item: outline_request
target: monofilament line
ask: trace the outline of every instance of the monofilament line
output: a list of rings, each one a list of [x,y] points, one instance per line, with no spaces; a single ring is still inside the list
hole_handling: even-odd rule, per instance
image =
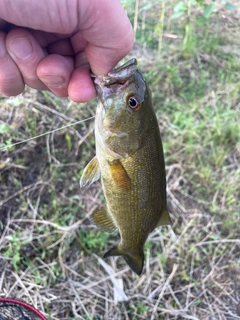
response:
[[[38,138],[55,132],[72,126],[76,125],[80,123],[85,122],[94,118],[96,117],[94,116],[93,116],[86,119],[75,122],[67,125],[60,128],[55,129],[44,133],[33,137],[16,143],[12,144],[8,146],[1,147],[0,150],[1,151],[3,151],[4,150],[20,144],[25,143]]]

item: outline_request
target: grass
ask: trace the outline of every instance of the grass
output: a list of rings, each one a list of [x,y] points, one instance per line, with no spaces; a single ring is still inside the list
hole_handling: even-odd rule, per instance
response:
[[[27,88],[23,95],[12,98],[0,97],[0,147],[9,146],[0,152],[0,296],[16,297],[32,303],[50,319],[70,320],[85,319],[97,320],[102,319],[240,319],[240,228],[240,168],[240,78],[239,74],[240,64],[240,28],[235,11],[224,11],[225,20],[217,14],[200,27],[195,17],[195,11],[191,14],[189,33],[186,41],[183,18],[171,20],[171,6],[166,6],[163,31],[161,56],[157,56],[159,33],[158,29],[161,4],[157,1],[148,6],[146,0],[139,3],[137,38],[138,43],[128,58],[133,56],[137,58],[152,91],[154,104],[162,134],[166,161],[169,206],[174,227],[157,228],[150,236],[145,247],[145,267],[142,275],[138,277],[130,271],[123,258],[102,261],[103,254],[118,241],[118,235],[101,232],[90,224],[88,217],[104,200],[99,182],[84,190],[79,190],[79,180],[85,166],[94,154],[93,120],[86,121],[11,147],[11,145],[90,117],[95,114],[96,101],[81,105],[65,99],[61,99],[48,92],[38,92]],[[128,8],[128,15],[133,19],[135,5]],[[116,290],[123,300],[115,306]]]

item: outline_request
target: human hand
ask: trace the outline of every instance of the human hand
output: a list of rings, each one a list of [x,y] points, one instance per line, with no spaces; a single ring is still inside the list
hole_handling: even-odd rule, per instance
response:
[[[39,90],[49,89],[55,94],[62,97],[69,96],[72,100],[82,102],[91,100],[97,95],[89,72],[90,68],[95,75],[106,74],[131,50],[133,43],[133,33],[131,25],[121,5],[120,0],[40,0],[0,0],[0,93],[9,96],[19,95],[24,89],[25,84]]]

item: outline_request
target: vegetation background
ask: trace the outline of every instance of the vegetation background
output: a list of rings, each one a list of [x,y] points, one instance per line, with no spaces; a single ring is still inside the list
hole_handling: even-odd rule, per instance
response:
[[[135,47],[128,57],[136,57],[152,91],[154,105],[159,121],[165,151],[169,202],[174,227],[157,228],[150,236],[145,247],[146,262],[143,274],[139,277],[132,273],[122,258],[112,258],[105,262],[101,257],[119,239],[118,235],[101,232],[89,223],[88,216],[104,201],[100,184],[96,183],[90,187],[79,190],[79,180],[85,166],[94,154],[93,120],[85,120],[94,115],[97,101],[85,104],[78,104],[66,99],[61,99],[48,92],[38,92],[27,88],[23,94],[12,98],[0,97],[0,295],[22,299],[38,308],[49,320],[106,319],[240,319],[240,124],[240,1],[182,0],[122,0],[123,4],[133,24],[136,36]],[[60,128],[76,122],[74,126]],[[26,140],[43,134],[40,138]]]

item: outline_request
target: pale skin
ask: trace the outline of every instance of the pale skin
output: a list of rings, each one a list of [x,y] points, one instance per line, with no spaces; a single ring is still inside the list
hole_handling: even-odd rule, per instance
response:
[[[90,74],[90,68],[95,75],[105,74],[113,68],[131,50],[134,39],[132,28],[129,20],[121,5],[120,0],[0,0],[0,94],[8,96],[14,96],[22,93],[26,84],[34,89],[43,90],[50,90],[55,94],[61,97],[69,96],[74,101],[83,102],[91,100],[97,95]]]

